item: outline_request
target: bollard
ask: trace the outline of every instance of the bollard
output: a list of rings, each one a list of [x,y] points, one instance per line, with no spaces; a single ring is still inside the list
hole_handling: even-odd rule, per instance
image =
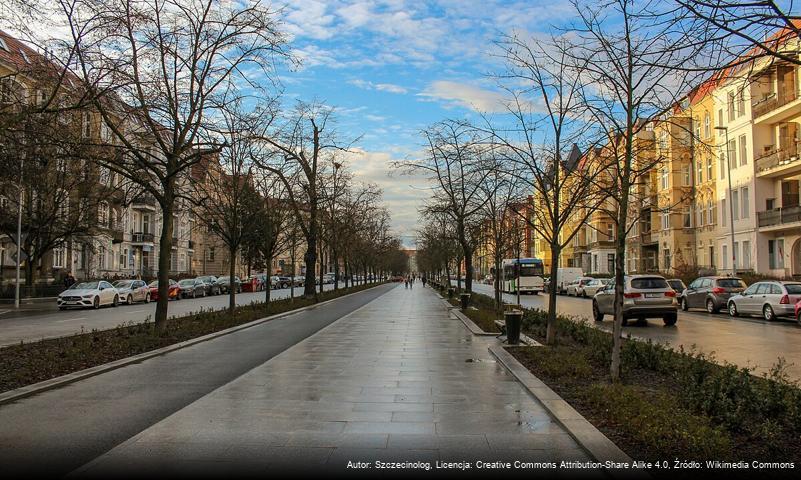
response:
[[[470,299],[471,298],[471,294],[467,293],[461,293],[460,296],[461,308],[462,310],[466,310],[468,308]]]
[[[447,292],[448,294],[448,299],[453,298],[454,293],[454,289],[452,288],[448,288]]]

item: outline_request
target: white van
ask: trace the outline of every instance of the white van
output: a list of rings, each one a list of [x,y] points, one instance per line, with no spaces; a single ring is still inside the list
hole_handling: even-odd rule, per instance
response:
[[[585,276],[581,268],[575,267],[557,268],[557,277],[556,282],[552,282],[552,286],[556,289],[557,294],[563,294],[567,293],[567,285]]]

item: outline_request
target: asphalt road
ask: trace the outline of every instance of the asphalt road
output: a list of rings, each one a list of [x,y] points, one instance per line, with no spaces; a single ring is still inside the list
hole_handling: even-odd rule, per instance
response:
[[[646,324],[631,322],[624,329],[624,335],[630,335],[635,338],[648,339],[660,343],[666,343],[676,348],[682,345],[685,349],[696,348],[708,354],[713,353],[718,361],[724,361],[742,366],[755,366],[757,372],[766,372],[782,357],[788,362],[788,375],[801,383],[801,328],[792,319],[781,319],[774,322],[767,322],[757,317],[749,318],[732,318],[727,313],[711,314],[699,310],[686,312],[679,311],[677,324],[672,327],[664,326],[661,319],[648,320]],[[605,321],[599,324],[591,321],[591,300],[574,297],[558,296],[557,309],[559,313],[586,318],[592,324],[609,332],[612,328],[611,316],[607,316]],[[547,295],[521,295],[521,303],[527,307],[547,310]],[[473,284],[473,291],[493,296],[493,287],[485,284]],[[516,296],[506,294],[504,300],[516,304]]]
[[[156,357],[0,407],[0,462],[4,474],[11,478],[16,475],[34,478],[39,475],[62,476],[221,386],[226,384],[333,322],[389,291],[397,285],[383,285],[324,305]]]
[[[113,328],[124,323],[140,323],[153,318],[156,307],[155,301],[148,304],[138,303],[116,307],[106,306],[97,310],[87,309],[59,311],[55,301],[47,303],[41,303],[24,305],[19,311],[14,311],[13,306],[0,309],[0,347],[24,341],[28,342],[47,338],[58,337],[95,329],[104,329]],[[182,316],[194,312],[228,308],[228,295],[213,296],[169,301],[169,316]],[[264,301],[265,292],[243,292],[236,296],[236,305],[244,305]],[[290,289],[271,290],[271,300],[290,297]],[[295,297],[303,294],[303,287],[295,287]],[[333,285],[324,285],[326,291],[332,289]]]

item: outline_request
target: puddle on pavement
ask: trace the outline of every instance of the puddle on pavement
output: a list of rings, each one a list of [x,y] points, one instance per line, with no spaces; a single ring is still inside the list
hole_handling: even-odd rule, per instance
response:
[[[470,358],[465,360],[466,363],[496,363],[496,361],[495,360],[487,359],[476,359]]]

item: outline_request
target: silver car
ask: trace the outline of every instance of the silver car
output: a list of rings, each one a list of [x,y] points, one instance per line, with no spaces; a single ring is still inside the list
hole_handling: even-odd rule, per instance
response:
[[[677,310],[676,293],[663,277],[654,275],[634,275],[624,277],[623,326],[627,325],[628,319],[633,318],[644,320],[648,318],[662,318],[665,325],[675,325],[677,318]],[[615,284],[609,284],[602,289],[594,296],[592,308],[594,320],[598,322],[603,321],[605,315],[614,315]]]
[[[150,303],[150,289],[145,281],[141,280],[118,280],[112,285],[117,289],[121,301],[129,305],[133,304],[135,302],[139,302]]]
[[[579,296],[580,292],[584,285],[588,284],[594,279],[591,277],[581,277],[568,284],[566,288],[566,296]]]
[[[734,317],[741,315],[761,315],[766,321],[772,321],[779,317],[794,317],[794,306],[801,298],[801,282],[781,281],[763,281],[752,284],[740,294],[733,296],[729,299],[727,307],[730,315]]]
[[[593,279],[586,283],[580,284],[576,291],[577,295],[586,298],[590,297],[594,297],[596,293],[607,285],[613,282],[613,279],[609,278],[610,279]]]

